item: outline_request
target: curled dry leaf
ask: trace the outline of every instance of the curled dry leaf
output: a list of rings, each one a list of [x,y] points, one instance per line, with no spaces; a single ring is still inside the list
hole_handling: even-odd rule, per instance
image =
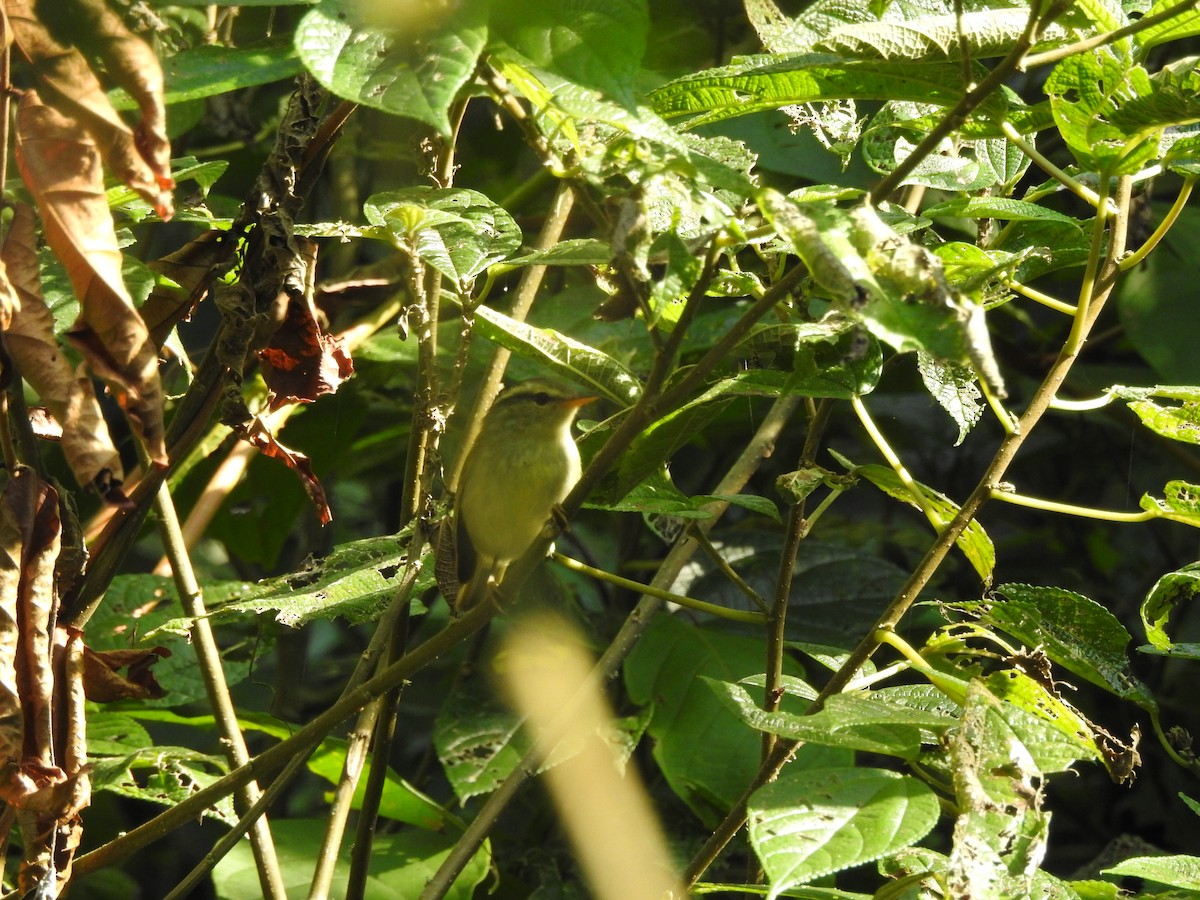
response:
[[[175,185],[169,169],[170,146],[166,136],[162,70],[150,47],[124,29],[119,18],[98,0],[60,0],[56,3],[38,3],[34,0],[4,0],[16,48],[32,68],[47,103],[86,128],[103,155],[104,162],[115,175],[152,205],[161,218],[169,219],[173,213],[171,191]],[[143,115],[135,133],[111,106],[103,88],[81,52],[68,45],[68,41],[99,56],[114,79],[134,97]]]
[[[90,800],[82,725],[81,674],[73,641],[54,635],[52,624],[58,605],[55,575],[61,533],[57,493],[31,470],[22,467],[15,472],[0,498],[0,773],[0,798],[16,808],[24,839],[25,855],[19,881],[23,893],[42,888],[48,896],[57,896],[69,877],[72,853],[79,837],[79,812]]]
[[[332,521],[332,511],[328,504],[322,485],[313,473],[310,458],[281,444],[260,417],[255,417],[237,428],[240,437],[261,451],[266,456],[280,460],[298,474],[306,491],[317,510],[320,522],[324,525]]]
[[[90,379],[82,369],[74,371],[59,347],[54,331],[54,320],[41,292],[33,211],[27,204],[16,204],[12,223],[0,248],[0,262],[19,303],[4,336],[5,345],[21,374],[39,396],[61,428],[63,451],[74,475],[81,485],[94,485],[103,492],[120,484],[124,477],[119,455],[111,439]]]
[[[142,649],[108,650],[99,651],[83,647],[83,688],[88,700],[104,703],[127,699],[157,699],[165,696],[166,692],[153,676],[152,667],[159,659],[168,657],[172,654],[167,648],[157,647]],[[120,674],[122,669],[127,670],[125,675]]]
[[[340,339],[324,333],[318,321],[309,274],[315,269],[316,246],[314,242],[296,238],[297,254],[287,257],[289,266],[283,277],[283,294],[286,301],[286,310],[283,321],[271,336],[266,346],[257,353],[263,368],[263,377],[271,391],[270,408],[274,410],[291,403],[306,403],[337,390],[338,386],[353,374],[353,364]]]
[[[118,400],[154,462],[166,464],[163,425],[163,396],[157,368],[157,354],[146,326],[125,287],[121,272],[122,257],[117,245],[94,142],[81,131],[75,122],[42,103],[32,90],[24,96],[18,112],[16,155],[23,179],[37,200],[47,241],[65,268],[81,307],[80,315],[67,337],[82,354],[93,372],[114,386]]]

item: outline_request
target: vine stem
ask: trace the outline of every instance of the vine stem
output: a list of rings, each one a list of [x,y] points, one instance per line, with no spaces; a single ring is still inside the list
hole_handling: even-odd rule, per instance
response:
[[[185,546],[181,526],[166,483],[159,486],[154,506],[159,519],[161,533],[183,610],[193,618],[190,635],[225,753],[233,767],[246,766],[251,759],[237,720],[237,713],[228,689],[217,644],[208,618],[201,590]],[[266,898],[286,898],[286,890],[266,817],[256,819],[251,831],[251,842],[262,891]],[[238,790],[239,812],[244,812],[260,799],[261,793],[256,782],[250,780]],[[143,457],[143,466],[149,466],[149,457]]]
[[[1020,494],[1005,490],[993,489],[990,493],[990,498],[1018,506],[1097,520],[1119,523],[1135,523],[1147,521],[1159,517],[1152,511],[1142,511],[1137,513],[1105,510],[1048,500]]]
[[[1175,200],[1171,207],[1151,236],[1137,250],[1130,253],[1121,260],[1120,267],[1122,271],[1127,271],[1139,265],[1161,241],[1165,235],[1175,223],[1191,195],[1196,179],[1195,175],[1185,179]]]
[[[498,789],[494,791],[457,841],[442,865],[421,894],[421,900],[437,900],[447,893],[460,873],[480,847],[502,812],[536,772],[538,761],[547,747],[531,747]],[[751,476],[771,454],[774,444],[799,404],[799,398],[793,396],[776,399],[757,431],[713,493],[730,497],[741,491]],[[596,665],[588,681],[580,690],[587,691],[590,685],[603,684],[613,676],[664,601],[659,596],[645,595],[628,616],[624,624]],[[713,528],[730,505],[729,501],[719,500],[707,503],[703,509],[711,515],[684,532],[669,552],[651,582],[651,587],[664,591],[672,585],[686,564],[702,546],[701,536]],[[573,702],[564,707],[563,716],[569,715]]]
[[[567,568],[644,596],[649,596],[684,607],[729,620],[751,624],[764,624],[767,619],[765,613],[733,609],[682,595],[648,585],[601,570],[554,551],[550,557]]]
[[[975,488],[954,517],[938,534],[923,558],[882,615],[824,687],[810,708],[811,713],[818,711],[829,696],[841,692],[862,666],[880,646],[879,634],[893,630],[931,579],[968,525],[973,520],[999,484],[1018,451],[1049,406],[1068,374],[1082,345],[1115,285],[1115,274],[1126,245],[1132,182],[1123,176],[1118,182],[1116,212],[1109,234],[1109,249],[1103,269],[1104,275],[1096,284],[1097,295],[1081,306],[1078,316],[1083,320],[1076,341],[1068,341],[1033,396],[1016,429],[1006,435]],[[686,886],[693,886],[745,823],[749,798],[762,785],[775,779],[801,744],[795,741],[779,741],[751,783],[688,866],[684,878]],[[1102,230],[1105,224],[1096,220],[1094,227]]]

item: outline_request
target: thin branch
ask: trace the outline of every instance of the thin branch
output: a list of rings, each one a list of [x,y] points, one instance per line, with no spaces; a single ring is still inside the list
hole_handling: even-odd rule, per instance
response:
[[[244,766],[250,761],[250,756],[237,720],[237,713],[226,683],[219,651],[207,615],[200,587],[185,546],[179,520],[167,486],[163,483],[154,502],[163,542],[171,567],[182,608],[194,620],[189,631],[223,747],[232,766]],[[251,843],[264,897],[285,899],[286,890],[267,820],[261,816],[255,821],[251,834]],[[237,794],[240,813],[253,806],[261,797],[257,784],[252,781],[241,787]],[[142,465],[148,465],[148,457],[144,457]]]
[[[1084,53],[1134,34],[1169,20],[1180,14],[1196,7],[1198,0],[1180,0],[1182,1],[1153,15],[1146,16],[1122,28],[1041,53],[1027,56],[1019,68],[1023,71],[1054,63],[1073,55]]]

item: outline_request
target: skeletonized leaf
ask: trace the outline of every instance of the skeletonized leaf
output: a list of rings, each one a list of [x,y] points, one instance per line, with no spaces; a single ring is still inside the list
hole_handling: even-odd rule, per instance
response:
[[[163,396],[157,370],[157,355],[146,326],[133,303],[121,275],[122,260],[107,202],[95,144],[72,119],[41,103],[35,91],[24,96],[18,111],[16,153],[23,179],[37,199],[47,241],[65,267],[81,307],[79,317],[67,337],[79,349],[94,372],[115,387],[118,400],[154,462],[166,463],[163,427]]]

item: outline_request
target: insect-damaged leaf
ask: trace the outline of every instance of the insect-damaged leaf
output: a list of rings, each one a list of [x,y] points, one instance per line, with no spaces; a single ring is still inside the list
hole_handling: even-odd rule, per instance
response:
[[[154,462],[166,463],[163,429],[163,397],[157,370],[157,355],[147,329],[122,280],[120,255],[107,202],[96,144],[84,134],[77,123],[41,103],[35,91],[29,91],[18,110],[16,152],[23,179],[36,198],[48,243],[67,271],[82,310],[68,337],[84,356],[93,371],[115,387],[117,398]]]

